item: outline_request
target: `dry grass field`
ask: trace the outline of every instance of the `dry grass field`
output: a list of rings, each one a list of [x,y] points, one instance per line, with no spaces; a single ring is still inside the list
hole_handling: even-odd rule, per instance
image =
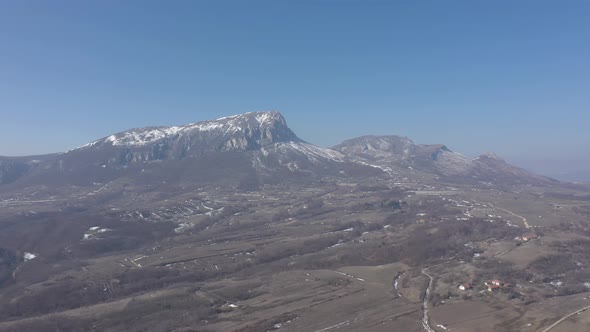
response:
[[[174,199],[156,200],[145,206],[145,197],[130,196],[111,198],[109,192],[80,196],[74,202],[48,201],[32,206],[14,200],[2,212],[2,243],[10,249],[5,259],[7,275],[0,291],[0,331],[121,331],[353,331],[423,331],[424,307],[427,303],[429,328],[435,331],[539,331],[590,302],[584,282],[590,282],[590,258],[585,254],[590,245],[586,216],[575,211],[578,201],[567,207],[562,197],[555,203],[550,195],[540,195],[535,188],[515,194],[481,189],[453,188],[407,184],[403,186],[374,184],[356,185],[333,183],[318,189],[269,187],[261,192],[234,192],[215,187],[173,193]],[[573,331],[588,326],[586,311],[557,324],[551,331]],[[507,285],[490,293],[484,283],[497,278]],[[540,238],[521,242],[514,238],[534,231]],[[462,292],[457,286],[468,281],[474,288]],[[27,261],[20,259],[26,251],[37,256]],[[51,228],[59,218],[59,231]],[[20,220],[31,220],[26,229]]]

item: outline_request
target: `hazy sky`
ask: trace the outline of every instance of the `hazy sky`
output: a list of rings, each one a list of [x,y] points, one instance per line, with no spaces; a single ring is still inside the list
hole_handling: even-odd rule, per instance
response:
[[[326,147],[362,134],[395,134],[407,136],[419,143],[445,143],[452,149],[472,156],[488,150],[512,159],[529,160],[559,159],[590,161],[590,1],[513,1],[372,1],[368,0],[260,1],[118,1],[3,1],[0,5],[0,155],[21,155],[63,151],[109,134],[134,127],[181,124],[244,112],[275,109],[281,111],[294,131],[306,140]]]

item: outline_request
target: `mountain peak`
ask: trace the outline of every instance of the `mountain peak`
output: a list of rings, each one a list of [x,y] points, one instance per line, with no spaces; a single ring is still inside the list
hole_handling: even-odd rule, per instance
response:
[[[359,137],[347,140],[340,144],[334,147],[334,149],[344,152],[353,152],[366,154],[385,153],[389,153],[393,152],[398,153],[408,153],[408,148],[415,144],[409,139],[410,138],[392,135],[383,136],[369,135]]]
[[[483,160],[504,161],[504,160],[494,153],[490,152],[486,152],[479,156],[476,160]]]
[[[260,125],[278,123],[286,126],[286,122],[282,114],[278,111],[257,111],[255,112],[251,112],[219,118],[214,120],[206,121],[207,122],[214,122],[242,120],[243,121],[251,121],[255,120]]]
[[[250,138],[258,137],[261,145],[277,140],[286,141],[302,141],[287,127],[287,123],[281,113],[277,111],[264,111],[260,112],[252,112],[218,118],[213,120],[207,120],[179,126],[137,128],[110,135],[110,136],[91,142],[79,148],[87,148],[97,145],[120,146],[141,146],[148,145],[167,139],[193,135],[220,136],[244,135]]]

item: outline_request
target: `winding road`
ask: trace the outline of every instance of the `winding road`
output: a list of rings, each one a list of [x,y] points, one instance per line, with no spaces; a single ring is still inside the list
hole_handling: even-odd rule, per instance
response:
[[[494,207],[496,208],[503,211],[508,213],[516,217],[521,219],[523,222],[525,226],[525,228],[530,229],[532,228],[525,217],[518,215],[510,211],[499,207]]]
[[[428,277],[429,278],[429,282],[427,287],[425,293],[424,299],[422,307],[423,310],[422,325],[427,332],[435,332],[437,331],[433,330],[429,324],[428,308],[428,304],[433,283],[433,278],[429,273],[428,275],[427,270],[431,267],[427,267],[427,268],[422,269],[421,273]]]

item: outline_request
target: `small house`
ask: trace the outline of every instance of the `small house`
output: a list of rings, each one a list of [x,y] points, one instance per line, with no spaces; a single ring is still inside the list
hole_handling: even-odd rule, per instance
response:
[[[493,292],[495,290],[500,288],[500,286],[499,285],[495,285],[492,284],[488,285],[488,290],[489,292]]]
[[[490,283],[492,285],[498,286],[502,286],[503,284],[503,282],[499,280],[495,279],[493,280],[491,280]]]
[[[538,235],[533,233],[528,233],[521,236],[522,240],[526,242],[527,241],[533,240],[538,238]]]
[[[497,279],[493,279],[495,280],[486,281],[485,284],[488,288],[488,291],[492,292],[493,291],[502,287],[504,284],[503,282]]]
[[[472,288],[472,285],[469,283],[464,283],[460,285],[459,286],[458,288],[463,291],[468,290]]]
[[[531,233],[527,233],[520,236],[515,237],[515,240],[520,241],[527,242],[531,240],[537,239],[539,237],[537,234]]]

